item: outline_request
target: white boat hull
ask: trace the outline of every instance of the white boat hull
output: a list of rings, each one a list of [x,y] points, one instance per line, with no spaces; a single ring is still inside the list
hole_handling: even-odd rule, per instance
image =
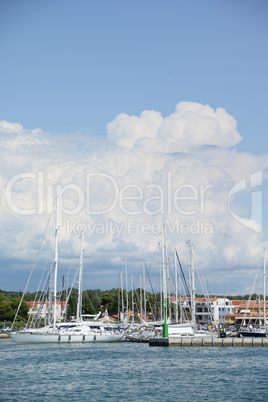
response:
[[[119,342],[123,340],[124,334],[103,334],[99,333],[95,334],[55,334],[49,333],[45,334],[31,333],[11,333],[10,335],[15,342],[20,343],[77,343],[100,342]]]
[[[168,326],[168,335],[169,337],[188,336],[194,336],[194,332],[193,327],[191,324],[174,324]]]

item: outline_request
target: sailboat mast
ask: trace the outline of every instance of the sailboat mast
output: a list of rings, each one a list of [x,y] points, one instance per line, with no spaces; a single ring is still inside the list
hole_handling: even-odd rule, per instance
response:
[[[128,287],[127,272],[127,260],[125,257],[125,267],[126,283],[126,321],[128,324],[128,315],[129,311],[128,302]]]
[[[141,282],[142,284],[141,279],[141,273],[139,273],[140,285],[140,321],[142,322],[143,311],[142,300],[142,291]]]
[[[53,280],[53,273],[54,263],[51,263],[50,267],[49,282],[49,293],[48,310],[48,324],[50,325],[52,321],[51,317],[52,309],[52,298]]]
[[[159,285],[160,291],[160,313],[161,321],[163,321],[163,287],[162,274],[161,257],[161,247],[159,242],[159,261],[160,279],[160,287]]]
[[[170,262],[169,258],[166,259],[167,263],[167,270],[168,286],[168,301],[169,311],[168,309],[169,313],[169,319],[171,323],[172,314],[171,311],[171,297],[170,280]]]
[[[133,274],[131,274],[132,291],[132,322],[131,322],[133,326],[134,322],[134,292],[133,287],[134,289],[133,278]]]
[[[120,272],[121,288],[122,296],[121,294],[122,298],[122,321],[124,321],[124,296],[123,287],[123,283],[122,272]]]
[[[55,254],[54,263],[55,267],[54,272],[54,296],[53,315],[53,327],[55,330],[56,324],[56,311],[57,311],[56,307],[57,287],[57,282],[58,262],[58,203],[59,205],[58,198],[58,194],[56,197],[56,214],[55,233]]]
[[[163,293],[164,311],[164,315],[163,334],[163,338],[167,338],[168,336],[168,326],[166,320],[167,322],[167,292],[166,273],[166,250],[165,237],[166,235],[165,226],[163,227],[162,240],[162,263],[163,283]]]
[[[120,274],[119,272],[118,281],[118,323],[119,325],[120,317]]]
[[[187,262],[188,266],[189,282],[189,286],[190,296],[189,294],[190,299],[191,313],[192,315],[192,306],[193,302],[192,297],[192,283],[191,266],[191,248],[190,241],[188,241],[187,244]]]
[[[146,318],[146,296],[145,281],[145,263],[143,260],[143,273],[144,289],[144,318],[145,322],[147,321]]]
[[[76,315],[77,321],[81,321],[82,319],[82,292],[83,274],[83,255],[84,251],[83,242],[83,237],[84,235],[82,231],[81,234],[81,248],[80,253],[79,272],[79,283],[78,294],[77,313],[77,317]]]
[[[194,248],[192,244],[191,249],[191,272],[192,294],[192,320],[195,330],[195,289],[195,283],[194,268],[195,270],[194,263]]]
[[[177,263],[176,248],[175,250],[175,257],[174,255],[175,263],[175,304],[176,308],[175,315],[175,322],[178,323],[178,274]]]
[[[181,280],[181,270],[179,269],[178,279],[179,283],[179,298],[180,314],[180,323],[182,323],[183,314],[182,301],[182,296],[181,291],[182,287]]]
[[[264,314],[264,326],[266,329],[266,247],[264,250],[264,306],[263,310]]]

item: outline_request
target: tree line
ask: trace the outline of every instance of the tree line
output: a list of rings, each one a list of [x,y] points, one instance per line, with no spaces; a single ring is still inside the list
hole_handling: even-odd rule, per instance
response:
[[[118,312],[123,310],[122,304],[126,310],[127,299],[130,311],[134,302],[134,310],[137,319],[141,307],[144,312],[145,302],[148,319],[156,320],[160,319],[161,311],[161,297],[160,293],[154,293],[146,292],[146,299],[144,303],[144,289],[139,289],[135,290],[133,296],[131,291],[128,293],[124,290],[113,288],[113,289],[103,291],[99,289],[83,291],[82,304],[82,314],[97,314],[101,311],[103,313],[107,312],[109,316],[117,316]],[[14,318],[20,301],[22,296],[22,292],[8,291],[0,290],[0,322],[12,322]],[[18,321],[24,322],[27,321],[29,309],[27,302],[41,299],[41,294],[27,292],[21,305],[18,316]],[[76,315],[76,309],[78,294],[77,289],[73,289],[70,297],[68,301],[67,319]],[[251,295],[241,295],[233,296],[227,295],[226,298],[234,300],[248,300]],[[256,300],[259,295],[253,294],[250,299]],[[61,300],[64,301],[66,296],[65,291],[61,296]],[[172,313],[174,313],[174,304],[171,305]],[[203,297],[203,295],[196,295],[196,297]],[[218,297],[225,297],[224,296],[214,296]]]

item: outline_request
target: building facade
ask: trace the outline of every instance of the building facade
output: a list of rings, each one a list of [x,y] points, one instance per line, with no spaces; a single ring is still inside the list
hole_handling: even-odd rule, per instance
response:
[[[42,303],[39,299],[38,301],[32,302],[27,302],[30,308],[28,314],[34,319],[38,317],[38,318],[43,319],[47,318],[49,314],[49,304],[48,302],[44,302]],[[65,301],[57,301],[56,304],[56,321],[58,322],[62,321],[65,317],[66,303]],[[51,314],[52,314],[54,307],[54,302],[52,302],[51,307]]]

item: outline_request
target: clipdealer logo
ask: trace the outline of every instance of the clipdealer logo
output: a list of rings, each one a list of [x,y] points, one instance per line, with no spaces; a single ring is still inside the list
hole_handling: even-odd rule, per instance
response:
[[[260,170],[249,176],[249,182],[250,186],[247,186],[247,182],[245,178],[236,183],[233,187],[229,192],[228,197],[228,209],[232,217],[238,222],[242,225],[255,231],[256,232],[262,232],[262,214],[263,202],[262,198],[263,196],[261,188],[263,181],[263,172]],[[245,218],[239,215],[232,210],[231,205],[231,198],[241,192],[247,190],[251,190],[251,199],[250,214],[250,218]]]
[[[158,215],[171,217],[173,213],[178,216],[204,218],[207,193],[214,185],[201,185],[197,187],[185,183],[176,188],[172,182],[172,172],[168,172],[164,188],[157,184],[153,183],[140,186],[134,183],[130,184],[120,185],[113,176],[103,173],[87,173],[85,189],[75,183],[70,183],[65,185],[55,184],[55,178],[53,174],[40,171],[36,173],[19,173],[11,178],[6,187],[6,203],[11,211],[19,215],[28,215],[52,213],[54,197],[58,195],[61,214],[58,224],[62,225],[63,215],[72,217],[84,211],[90,216],[104,216],[117,209],[126,216],[145,216],[152,217]],[[256,232],[262,232],[262,194],[263,172],[259,170],[249,176],[248,180],[244,178],[234,185],[227,195],[227,208],[231,216],[240,224]],[[234,197],[240,193],[251,190],[250,218],[245,218],[234,211],[231,204]],[[27,182],[36,195],[32,197],[31,202],[20,202],[19,193],[26,194]],[[63,204],[63,199],[70,197],[71,192],[72,203]],[[97,195],[97,199],[92,201],[93,194]],[[185,222],[180,220],[180,226]],[[143,223],[147,225],[146,218]],[[185,224],[190,220],[186,219]]]
[[[190,184],[182,184],[178,187],[173,185],[171,172],[168,172],[164,187],[155,183],[140,185],[134,183],[130,183],[122,185],[112,176],[104,173],[88,173],[86,176],[86,188],[84,189],[75,183],[70,183],[65,185],[57,184],[53,184],[54,178],[53,174],[40,171],[37,173],[21,173],[16,175],[10,179],[6,187],[6,201],[10,210],[19,215],[30,215],[48,213],[52,211],[54,197],[58,195],[61,213],[67,216],[73,216],[83,211],[92,216],[99,216],[107,214],[117,209],[126,216],[138,216],[143,214],[148,216],[163,215],[170,215],[174,213],[184,216],[196,216],[205,214],[206,193],[214,186],[199,184],[197,187]],[[27,193],[25,183],[30,183],[36,193],[36,197],[32,197],[31,201],[34,205],[25,204],[19,206],[18,188],[21,193]],[[73,208],[68,208],[64,205],[63,200],[68,197],[73,199]]]

